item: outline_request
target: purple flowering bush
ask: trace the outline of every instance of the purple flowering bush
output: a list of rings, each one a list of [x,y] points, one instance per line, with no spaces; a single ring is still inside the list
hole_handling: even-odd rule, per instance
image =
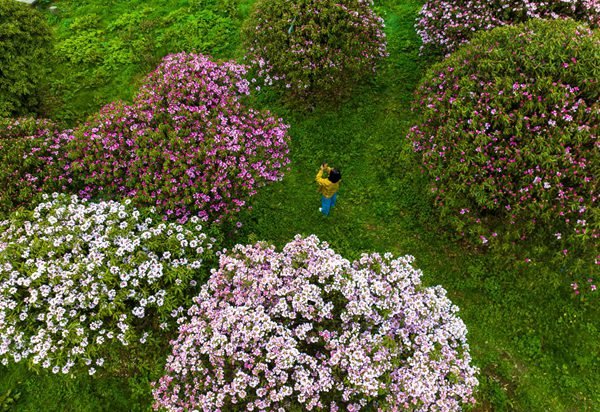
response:
[[[366,76],[374,74],[377,62],[387,56],[383,19],[376,15],[372,8],[373,0],[262,0],[257,2],[253,11],[243,29],[243,36],[247,49],[247,57],[258,70],[258,74],[268,86],[275,83],[290,89],[293,95],[303,99],[309,96],[330,97],[334,96]]]
[[[155,218],[145,217],[126,200],[122,204],[115,201],[91,203],[74,196],[59,195],[55,193],[31,211],[13,213],[10,220],[0,221],[0,360],[5,366],[10,362],[25,362],[65,374],[83,368],[93,375],[99,367],[120,370],[123,359],[114,348],[128,348],[133,353],[145,351],[143,347],[156,334],[164,333],[176,324],[174,317],[190,304],[204,267],[203,261],[212,256],[212,246],[215,241],[199,223],[199,218],[193,217],[187,225],[157,222]]]
[[[188,312],[188,320],[180,326],[179,337],[172,342],[173,352],[168,358],[165,374],[154,386],[155,408],[170,410],[258,410],[316,410],[347,411],[370,410],[389,411],[409,409],[422,411],[443,410],[460,410],[462,405],[474,403],[473,392],[478,383],[466,340],[466,326],[457,315],[458,308],[451,303],[442,287],[424,287],[420,280],[421,272],[411,266],[412,256],[393,258],[391,254],[366,254],[351,264],[314,235],[306,238],[298,236],[280,252],[263,243],[246,246],[238,245],[230,252],[221,254],[219,268],[215,270]]]
[[[97,116],[75,132],[67,149],[68,157],[65,162],[79,178],[78,185],[80,195],[87,198],[120,196],[131,198],[136,204],[155,206],[159,212],[183,222],[193,215],[214,221],[228,220],[244,207],[260,186],[281,179],[288,163],[288,126],[267,111],[259,111],[245,106],[241,101],[241,97],[249,94],[249,82],[244,79],[246,67],[231,62],[215,63],[203,55],[181,54],[167,56],[155,71],[150,74],[131,105],[116,102],[104,107]]]
[[[534,235],[540,235],[563,255],[577,254],[591,264],[584,270],[586,280],[600,268],[600,214],[599,210],[600,142],[600,85],[597,66],[600,49],[600,34],[579,22],[537,20],[519,26],[498,28],[477,35],[470,44],[462,47],[445,60],[431,68],[416,93],[415,109],[421,112],[421,121],[412,128],[408,136],[432,180],[432,190],[442,215],[459,233],[470,237],[480,244],[514,244]]]
[[[16,119],[0,118],[0,215],[30,203],[40,193],[45,190],[52,190],[54,178],[61,175],[61,171],[56,161],[59,152],[64,143],[64,135],[58,133],[59,127],[47,119],[21,118]]]
[[[600,0],[497,0],[493,1],[479,0],[432,0],[426,2],[419,14],[416,26],[417,31],[423,42],[423,49],[445,53],[450,53],[462,44],[468,42],[475,32],[481,30],[489,30],[495,27],[522,23],[533,18],[554,19],[571,18],[585,22],[594,27],[600,26]]]

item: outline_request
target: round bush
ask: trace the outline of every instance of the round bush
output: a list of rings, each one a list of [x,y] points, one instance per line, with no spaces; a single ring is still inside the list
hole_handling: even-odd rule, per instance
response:
[[[470,0],[432,0],[426,2],[419,14],[416,26],[417,31],[423,42],[422,50],[445,53],[450,53],[460,45],[469,41],[475,32],[481,30],[489,30],[495,27],[522,23],[533,18],[556,19],[571,18],[585,22],[594,27],[600,26],[600,0],[594,0],[502,0],[492,1]]]
[[[496,240],[516,242],[534,233],[542,233],[561,242],[580,241],[578,248],[597,252],[600,229],[599,208],[600,145],[598,138],[600,127],[600,87],[597,64],[600,51],[600,35],[577,22],[540,20],[513,27],[505,27],[482,33],[442,62],[432,67],[418,89],[415,109],[422,113],[420,123],[413,127],[408,135],[434,181],[432,187],[440,210],[459,232],[473,235],[483,244]]]
[[[275,0],[260,0],[256,5],[243,30],[243,37],[248,51],[246,56],[258,69],[258,74],[269,85],[275,81],[290,89],[294,95],[304,98],[310,96],[330,97],[341,93],[363,77],[374,73],[376,63],[387,55],[383,20],[374,13],[371,0]]]
[[[0,117],[7,117],[26,113],[37,109],[40,103],[39,92],[41,81],[46,73],[45,66],[50,54],[51,31],[44,17],[34,7],[12,0],[0,0],[0,55]]]
[[[120,368],[122,359],[116,357],[113,364],[109,363],[115,346],[130,346],[132,351],[138,350],[156,331],[172,328],[178,307],[189,305],[203,266],[203,260],[210,256],[214,238],[208,238],[198,219],[186,226],[156,222],[152,217],[145,218],[126,201],[122,204],[115,202],[89,203],[76,197],[55,194],[47,202],[41,203],[33,211],[13,214],[10,220],[0,222],[0,357],[2,364],[24,361],[63,373],[87,367],[90,374],[107,361],[110,368]]]
[[[460,410],[461,405],[474,401],[472,393],[478,383],[466,340],[466,328],[442,287],[422,287],[420,280],[421,272],[411,267],[412,257],[392,258],[391,254],[366,254],[351,264],[313,236],[305,238],[298,236],[280,251],[261,243],[251,246],[238,245],[229,253],[221,254],[219,269],[215,270],[188,312],[189,320],[180,326],[178,338],[172,342],[173,351],[167,362],[165,375],[154,386],[155,407],[171,410],[362,410]]]
[[[287,125],[266,111],[257,111],[240,103],[240,96],[248,94],[248,82],[242,77],[246,72],[246,67],[232,63],[214,63],[204,56],[184,53],[166,57],[161,65],[148,78],[132,105],[114,103],[107,106],[90,122],[76,131],[68,148],[68,163],[73,174],[80,176],[79,193],[83,197],[114,196],[130,197],[137,204],[154,206],[168,217],[174,217],[183,222],[193,215],[213,221],[228,220],[244,207],[259,187],[269,182],[280,180],[289,161],[287,157],[288,149]]]
[[[54,177],[62,175],[56,161],[65,142],[65,136],[58,132],[58,126],[49,120],[29,118],[12,119],[8,118],[0,118],[0,171],[0,216],[18,207],[30,204],[38,194],[45,190],[52,190]]]

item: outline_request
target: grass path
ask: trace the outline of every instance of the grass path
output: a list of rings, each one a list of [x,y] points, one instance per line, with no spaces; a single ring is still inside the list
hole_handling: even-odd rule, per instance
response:
[[[456,243],[439,225],[428,199],[426,179],[414,164],[410,146],[404,137],[415,116],[409,109],[413,91],[428,65],[418,55],[419,42],[413,28],[414,18],[421,5],[420,0],[380,0],[377,6],[386,19],[390,56],[375,79],[355,91],[351,100],[339,107],[324,106],[307,113],[264,103],[292,125],[291,170],[283,181],[265,188],[254,200],[254,209],[243,216],[244,226],[236,240],[243,243],[265,240],[281,246],[298,234],[315,234],[348,259],[354,259],[364,252],[372,251],[414,255],[427,284],[440,284],[447,289],[450,297],[461,309],[461,316],[467,325],[472,354],[481,371],[477,411],[592,411],[600,409],[600,312],[573,300],[556,270],[543,266],[514,270],[509,259],[483,254]],[[9,389],[22,394],[11,409],[21,411],[115,411],[146,410],[148,377],[94,379],[86,377],[75,380],[45,374],[35,375],[22,366],[0,367],[0,396]],[[319,164],[325,161],[342,169],[343,181],[337,204],[329,219],[318,214],[319,198],[313,180]]]
[[[310,112],[295,112],[287,108],[274,109],[291,125],[292,144],[291,149],[292,167],[283,182],[266,188],[254,201],[255,210],[244,219],[247,234],[252,238],[269,240],[279,244],[287,241],[297,233],[307,234],[314,233],[327,239],[341,252],[355,255],[357,251],[389,249],[399,253],[407,253],[418,235],[411,232],[413,218],[406,213],[415,202],[422,203],[424,182],[415,182],[407,145],[404,137],[413,117],[410,106],[413,91],[420,77],[423,64],[418,54],[418,41],[411,25],[420,2],[412,0],[397,6],[388,1],[384,9],[388,18],[388,34],[392,56],[373,81],[355,92],[352,100],[338,107],[325,105]],[[317,213],[321,202],[314,183],[314,176],[320,164],[325,161],[341,169],[343,177],[338,204],[328,219]],[[388,233],[401,229],[407,237],[391,242]],[[407,23],[412,30],[406,30]]]

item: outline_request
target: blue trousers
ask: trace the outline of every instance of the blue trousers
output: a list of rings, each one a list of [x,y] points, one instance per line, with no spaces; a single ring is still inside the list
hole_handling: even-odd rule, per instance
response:
[[[335,193],[331,198],[327,198],[323,195],[321,201],[322,205],[321,210],[324,215],[328,216],[330,212],[330,209],[334,206],[336,201],[337,193]]]

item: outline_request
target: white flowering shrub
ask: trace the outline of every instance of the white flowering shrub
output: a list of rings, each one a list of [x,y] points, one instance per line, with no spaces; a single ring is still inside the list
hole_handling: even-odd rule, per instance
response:
[[[22,212],[12,215],[10,220],[0,222],[0,359],[3,364],[22,361],[65,373],[78,366],[85,368],[92,374],[105,363],[111,348],[142,345],[151,338],[153,331],[169,329],[181,308],[190,304],[186,297],[197,294],[196,285],[204,259],[211,256],[214,238],[209,238],[195,217],[186,225],[158,222],[150,217],[144,218],[127,200],[122,204],[113,201],[96,203],[87,202],[72,196],[54,194],[51,199],[39,204],[33,212]]]
[[[314,236],[303,238],[298,236],[280,252],[267,245],[237,246],[229,253],[220,255],[220,263],[188,312],[189,320],[181,325],[166,366],[165,374],[154,386],[155,408],[173,411],[191,410],[214,411],[283,411],[306,410],[356,411],[394,411],[408,409],[418,411],[454,411],[474,401],[473,392],[478,383],[466,339],[467,329],[442,287],[423,287],[420,280],[421,272],[411,266],[412,256],[393,258],[391,254],[366,254],[351,264]]]

